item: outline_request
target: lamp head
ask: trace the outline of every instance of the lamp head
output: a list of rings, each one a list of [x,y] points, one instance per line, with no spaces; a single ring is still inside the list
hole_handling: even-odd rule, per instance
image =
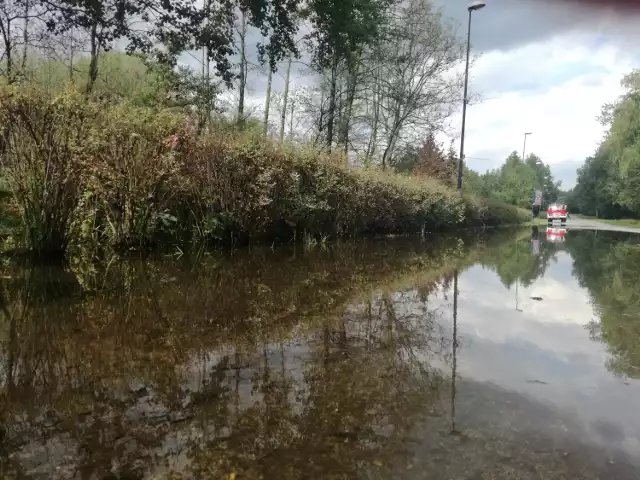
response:
[[[470,12],[484,8],[486,6],[486,2],[481,0],[475,0],[469,5],[468,9]]]

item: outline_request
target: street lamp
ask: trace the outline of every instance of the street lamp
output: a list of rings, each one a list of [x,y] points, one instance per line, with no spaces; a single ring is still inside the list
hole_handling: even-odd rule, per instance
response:
[[[461,138],[461,143],[459,157],[458,169],[457,188],[461,191],[462,185],[463,160],[464,156],[464,142],[466,118],[466,108],[468,101],[467,95],[468,89],[468,80],[469,64],[470,48],[471,20],[472,12],[483,8],[486,6],[486,2],[481,0],[476,0],[468,6],[469,17],[468,22],[468,28],[467,45],[464,87],[463,104],[462,119]]]
[[[524,133],[524,141],[522,159],[523,163],[524,163],[526,159],[525,155],[526,151],[526,146],[527,136],[531,135],[533,133],[531,132],[528,132]]]
[[[524,135],[524,141],[522,155],[522,161],[523,165],[525,164],[525,160],[526,148],[527,137],[533,133],[531,132],[525,132]],[[518,169],[520,170],[520,189],[523,189],[524,179],[522,176],[522,169]]]

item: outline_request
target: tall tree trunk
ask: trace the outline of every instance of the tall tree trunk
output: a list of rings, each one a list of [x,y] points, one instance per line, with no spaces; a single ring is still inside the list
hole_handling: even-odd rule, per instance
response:
[[[13,83],[12,60],[12,48],[13,46],[11,40],[11,20],[7,19],[6,25],[0,21],[0,30],[2,34],[3,42],[5,50],[6,64],[6,76],[8,85]],[[0,154],[3,154],[6,150],[8,139],[10,123],[6,122],[0,134]]]
[[[327,122],[327,145],[329,152],[332,150],[334,129],[335,116],[337,103],[336,101],[337,85],[337,75],[338,57],[336,52],[334,56],[331,69],[329,100],[329,110],[327,113],[328,117]]]
[[[374,156],[376,150],[377,144],[378,127],[380,110],[380,65],[378,64],[376,68],[376,75],[374,81],[373,104],[372,135],[371,135],[367,152],[367,158],[370,159]]]
[[[267,81],[266,94],[264,115],[263,126],[263,137],[267,138],[266,137],[268,132],[268,124],[270,107],[271,93],[272,83],[273,69],[271,65],[269,65],[269,69]]]
[[[389,136],[387,146],[383,154],[382,163],[382,168],[385,169],[390,160],[393,155],[401,124],[400,122],[401,114],[401,106],[400,102],[396,102],[396,106],[393,124]]]
[[[88,79],[86,87],[86,94],[87,96],[91,94],[97,78],[98,72],[98,64],[99,46],[97,36],[97,22],[94,22],[91,28],[90,41],[91,46],[89,70]]]
[[[210,52],[207,45],[205,48],[205,58],[203,64],[204,71],[203,79],[205,83],[205,89],[202,93],[206,92],[205,99],[204,124],[205,130],[210,125],[211,121],[212,98],[209,96],[210,86]],[[206,0],[205,6],[207,18],[207,26],[210,22],[211,8],[211,0]]]
[[[320,109],[318,121],[318,131],[317,129],[318,134],[317,138],[321,138],[324,126],[324,118],[325,112],[324,107],[325,97],[324,84],[321,89]]]
[[[201,76],[201,83],[200,81],[201,94],[199,95],[198,106],[199,109],[197,118],[198,122],[198,134],[201,134],[204,130],[206,122],[206,100],[204,92],[206,91],[206,64],[207,50],[205,46],[202,50],[201,69],[202,67]]]
[[[280,142],[283,142],[287,110],[288,96],[289,92],[290,74],[292,61],[289,57],[285,78],[285,83],[283,101],[281,118],[280,131]]]
[[[344,104],[342,94],[344,89],[343,84],[344,79],[338,77],[336,84],[336,110],[334,118],[334,138],[336,138],[335,143],[337,148],[340,147],[342,127],[342,120],[343,122],[342,112]]]
[[[70,83],[73,83],[74,77],[74,70],[73,72],[74,64],[75,42],[74,35],[74,30],[72,27],[70,31],[70,36],[71,40],[70,41],[69,62],[68,67],[69,79]]]
[[[21,64],[21,75],[24,82],[24,80],[27,64],[29,37],[28,31],[29,25],[29,18],[30,4],[29,0],[25,0],[24,9],[24,15],[23,38],[23,48]]]
[[[342,118],[339,144],[343,145],[345,155],[348,154],[349,133],[350,127],[356,88],[360,56],[360,52],[350,55],[350,61],[349,59],[347,82],[347,88],[345,104]]]
[[[237,113],[237,123],[243,123],[244,119],[244,109],[245,95],[247,76],[246,40],[247,26],[246,16],[244,11],[241,11],[241,23],[239,37],[240,35],[240,54],[239,97]]]
[[[294,118],[296,101],[295,102],[295,97],[291,100],[291,105],[289,117],[289,134],[290,138],[293,138],[293,122]]]
[[[7,18],[7,24],[0,23],[0,27],[2,34],[5,52],[6,62],[6,77],[9,84],[13,83],[13,59],[12,55],[13,51],[13,45],[11,37],[11,20]]]

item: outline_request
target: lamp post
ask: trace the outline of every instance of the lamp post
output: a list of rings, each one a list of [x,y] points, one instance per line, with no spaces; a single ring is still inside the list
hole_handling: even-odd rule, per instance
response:
[[[475,0],[468,8],[468,29],[467,42],[466,61],[464,87],[463,100],[462,120],[461,137],[461,143],[459,156],[457,186],[458,190],[461,190],[462,186],[462,177],[464,153],[464,144],[466,120],[466,108],[468,101],[467,95],[468,91],[469,55],[470,57],[470,46],[471,24],[472,12],[484,8],[486,5],[485,1],[479,0]]]
[[[533,133],[531,132],[527,132],[525,133],[524,134],[524,140],[523,149],[522,160],[524,164],[526,160],[525,154],[526,152],[526,146],[527,136],[531,135]]]
[[[524,139],[522,155],[522,160],[523,166],[525,163],[526,147],[527,137],[533,133],[531,132],[525,132],[524,135]],[[524,180],[522,176],[522,169],[520,169],[520,189],[524,188],[523,187]],[[534,188],[535,190],[535,186],[534,184]]]

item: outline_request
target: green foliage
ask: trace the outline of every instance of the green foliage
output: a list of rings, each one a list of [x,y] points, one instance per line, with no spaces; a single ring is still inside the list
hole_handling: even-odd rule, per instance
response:
[[[465,195],[466,206],[465,215],[465,222],[469,225],[484,225],[488,226],[509,225],[513,225],[532,220],[530,211],[493,199],[485,199],[477,196]]]
[[[578,172],[577,183],[570,196],[570,204],[574,204],[578,212],[605,218],[617,218],[629,216],[637,219],[640,215],[640,72],[636,70],[623,78],[622,84],[628,91],[614,103],[603,107],[602,123],[608,127],[608,131],[594,155],[588,158]]]
[[[0,159],[5,177],[16,201],[23,222],[26,242],[37,253],[66,250],[68,238],[68,231],[72,213],[76,206],[80,187],[80,173],[77,158],[89,136],[86,125],[91,123],[99,109],[99,105],[86,103],[80,94],[72,92],[50,98],[45,92],[34,90],[22,90],[9,86],[0,89],[0,124],[5,126],[2,138],[3,153]]]
[[[617,164],[609,162],[607,155],[602,148],[594,156],[587,158],[585,162],[577,171],[577,182],[569,197],[569,205],[576,212],[607,218],[615,218],[626,214],[627,210],[617,202],[620,186]]]
[[[385,22],[385,13],[394,0],[311,0],[305,14],[314,27],[308,37],[314,41],[314,62],[320,69],[331,68],[335,69],[338,61],[344,59],[364,46],[372,44],[379,36]]]
[[[3,164],[7,180],[21,212],[28,246],[39,253],[64,251],[70,240],[77,241],[85,239],[104,240],[113,245],[141,244],[148,238],[150,225],[160,215],[164,214],[163,205],[172,190],[167,186],[176,173],[174,147],[165,141],[182,126],[184,118],[170,113],[123,103],[115,105],[87,101],[78,91],[72,91],[51,97],[45,92],[29,89],[5,88],[0,95],[0,114],[8,126]]]
[[[263,34],[264,41],[258,44],[259,57],[264,62],[267,58],[271,66],[292,54],[299,54],[295,42],[298,25],[296,21],[300,0],[209,0],[199,3],[187,0],[53,0],[46,3],[47,7],[39,18],[53,34],[65,34],[76,31],[84,32],[90,39],[92,57],[111,49],[116,41],[124,43],[128,53],[155,53],[164,65],[175,66],[178,57],[185,51],[206,49],[219,77],[230,86],[234,76],[231,59],[234,52],[234,24],[236,11],[243,10],[249,23]],[[313,6],[317,11],[334,2],[326,0],[320,0]],[[91,69],[89,78],[96,74],[96,69]],[[145,22],[143,29],[140,24]]]
[[[156,107],[160,108],[169,107],[179,108],[208,106],[211,111],[216,112],[215,100],[221,88],[215,83],[206,84],[201,76],[196,75],[193,70],[183,67],[167,67],[152,56],[130,55],[119,52],[107,52],[98,57],[98,73],[92,92],[92,98],[115,103],[126,102],[135,106]],[[26,73],[26,77],[30,85],[53,95],[63,93],[71,89],[81,91],[84,87],[90,66],[90,59],[82,56],[73,66],[70,71],[68,66],[57,60],[50,60],[33,56],[30,60]]]
[[[417,176],[429,177],[438,180],[447,185],[452,186],[456,183],[457,161],[455,152],[451,149],[447,152],[437,143],[434,135],[430,132],[421,146],[417,147],[412,144],[407,145],[401,155],[392,159],[391,165],[397,171],[401,173],[410,173]]]
[[[9,235],[14,232],[21,222],[18,210],[17,209],[14,204],[11,190],[4,173],[0,169],[0,235],[2,236]]]
[[[142,57],[132,56],[117,52],[107,52],[98,58],[98,75],[93,92],[97,98],[122,99],[128,99],[137,103],[149,95],[160,91],[160,79],[147,68]],[[28,66],[27,78],[30,84],[49,91],[58,93],[72,86],[81,91],[88,75],[90,62],[88,57],[82,57],[72,66],[70,71],[68,66],[57,60],[49,60],[36,57],[32,57]]]
[[[286,239],[303,232],[316,236],[329,235],[336,237],[366,234],[415,233],[466,225],[495,225],[501,223],[516,223],[528,219],[527,213],[508,206],[485,203],[472,197],[460,197],[458,192],[433,180],[386,173],[379,171],[345,167],[341,159],[333,157],[318,158],[318,154],[311,150],[291,149],[263,141],[213,136],[202,141],[196,154],[187,157],[188,177],[193,179],[190,210],[214,215],[224,232],[217,232],[220,237],[243,239],[282,236]]]
[[[105,237],[110,245],[121,246],[139,245],[149,240],[155,224],[168,225],[172,217],[165,211],[172,195],[176,191],[172,182],[176,180],[179,169],[178,155],[171,143],[171,136],[177,133],[182,126],[183,118],[163,110],[158,113],[151,109],[124,104],[104,109],[89,126],[90,131],[89,138],[84,147],[83,156],[78,159],[82,172],[80,180],[83,189],[80,203],[75,213],[73,234],[78,238],[89,233],[94,233]],[[86,225],[92,225],[95,229],[88,229]]]
[[[78,91],[51,97],[40,91],[9,88],[0,95],[0,113],[9,125],[4,166],[7,178],[22,214],[29,247],[37,251],[63,251],[68,245],[89,244],[125,248],[145,246],[162,235],[176,239],[185,235],[220,242],[247,242],[251,240],[336,237],[397,233],[416,233],[454,227],[492,225],[528,220],[528,213],[494,201],[486,202],[458,192],[432,179],[347,167],[341,155],[319,155],[316,151],[284,146],[263,140],[257,133],[218,132],[207,136],[198,136],[197,127],[188,117],[162,109],[116,103],[87,101]]]
[[[559,246],[545,241],[540,241],[538,255],[533,255],[531,251],[532,236],[544,237],[544,231],[540,232],[534,226],[534,230],[530,235],[518,235],[513,242],[505,242],[499,250],[490,250],[480,261],[485,267],[496,272],[505,287],[512,288],[518,281],[521,286],[527,287],[531,285],[538,279],[544,276],[547,269],[555,259]]]
[[[543,189],[543,202],[548,203],[555,201],[559,194],[560,182],[556,182],[551,174],[549,166],[545,164],[535,154],[530,154],[524,163],[514,150],[509,156],[501,167],[479,176],[469,172],[462,183],[467,183],[467,190],[482,196],[525,208],[531,208],[533,189]]]
[[[578,236],[566,244],[574,259],[574,273],[578,278],[582,286],[588,289],[593,299],[594,307],[600,318],[600,322],[591,324],[591,332],[594,337],[604,342],[612,356],[608,363],[608,367],[617,374],[640,378],[640,298],[637,287],[638,274],[640,270],[640,247],[635,236],[608,234],[610,235]]]
[[[149,53],[159,43],[163,44],[162,55],[164,63],[173,65],[177,55],[186,50],[207,47],[210,53],[210,58],[216,62],[217,72],[229,83],[232,78],[229,57],[232,53],[231,44],[232,40],[231,27],[233,5],[229,2],[212,2],[209,12],[188,0],[175,0],[171,2],[160,0],[56,0],[51,2],[44,19],[49,30],[56,34],[63,34],[75,30],[84,31],[90,38],[92,60],[102,51],[109,51],[117,40],[126,42],[127,53],[140,52]],[[92,66],[89,72],[89,84],[98,71]],[[146,28],[138,28],[141,20],[147,23]],[[266,24],[264,30],[269,30]]]

